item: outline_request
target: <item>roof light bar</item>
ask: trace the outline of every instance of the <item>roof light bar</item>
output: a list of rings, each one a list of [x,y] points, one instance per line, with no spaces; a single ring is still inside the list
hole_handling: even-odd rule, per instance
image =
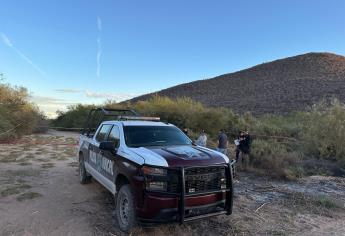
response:
[[[160,121],[160,117],[152,117],[136,116],[120,116],[117,118],[124,120],[135,120],[150,121]]]

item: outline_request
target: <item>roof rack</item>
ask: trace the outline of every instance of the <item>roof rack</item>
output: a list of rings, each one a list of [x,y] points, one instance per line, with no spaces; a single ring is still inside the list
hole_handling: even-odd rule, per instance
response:
[[[96,129],[104,120],[118,119],[119,116],[127,115],[134,116],[139,116],[139,114],[135,111],[131,109],[121,109],[101,108],[94,108],[89,111],[87,118],[85,122],[84,127],[81,133],[84,134],[88,135],[96,130]]]
[[[96,108],[90,110],[82,131],[82,134],[84,134],[88,135],[96,130],[96,129],[103,121],[110,120],[131,120],[152,121],[160,121],[160,117],[148,117],[140,116],[137,112],[132,109],[118,109],[100,108]]]
[[[137,116],[119,116],[119,120],[131,120],[146,121],[160,121],[160,117],[153,117]]]
[[[102,111],[105,116],[118,116],[122,114],[122,115],[126,115],[126,113],[130,113],[128,114],[135,116],[139,116],[139,114],[135,111],[132,109],[117,109],[101,108],[95,108],[97,109],[93,109],[89,112],[96,111]]]

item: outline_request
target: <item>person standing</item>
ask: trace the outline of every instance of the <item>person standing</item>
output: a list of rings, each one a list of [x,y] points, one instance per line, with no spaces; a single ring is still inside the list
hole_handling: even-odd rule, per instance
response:
[[[236,160],[237,164],[238,162],[241,150],[240,147],[241,142],[244,138],[244,133],[245,132],[241,131],[240,130],[238,138],[235,140],[234,141],[234,142],[236,146],[235,154]]]
[[[244,132],[242,132],[240,141],[240,145],[239,147],[242,153],[248,155],[250,153],[251,145],[251,138],[248,131]]]
[[[223,154],[227,155],[228,138],[227,135],[226,135],[224,130],[220,130],[219,133],[218,138],[218,142],[217,140],[218,145],[216,150],[219,152],[223,153]]]
[[[249,131],[245,131],[244,136],[246,140],[247,144],[247,154],[250,154],[252,139],[249,133]]]
[[[199,146],[206,147],[207,141],[207,137],[205,131],[206,130],[202,130],[200,134],[200,135],[196,141],[196,144]]]
[[[186,134],[185,135],[189,136],[188,135],[188,128],[184,127],[182,131]]]
[[[242,165],[245,169],[247,166],[249,161],[249,157],[251,146],[251,138],[248,131],[244,132],[242,132],[240,136],[240,140],[239,149],[242,154],[241,156],[242,160]]]

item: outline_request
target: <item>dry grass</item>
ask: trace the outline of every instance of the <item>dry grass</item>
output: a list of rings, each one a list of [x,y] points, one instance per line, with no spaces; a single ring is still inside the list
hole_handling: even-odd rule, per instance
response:
[[[22,161],[24,162],[19,162],[18,165],[25,166],[32,165],[32,163],[27,161]]]
[[[48,162],[49,163],[45,163],[41,164],[41,168],[47,169],[48,168],[52,168],[56,165],[54,163]]]
[[[319,215],[330,217],[334,217],[333,216],[336,211],[343,211],[345,207],[339,204],[333,199],[323,195],[313,196],[297,192],[294,193],[290,193],[287,195],[287,199],[283,200],[283,204],[287,207],[291,208],[292,209],[296,212],[306,212],[314,214]]]
[[[64,150],[62,154],[68,157],[72,157],[76,156],[76,149],[74,148],[68,148]]]
[[[31,169],[27,169],[9,170],[5,171],[1,173],[0,172],[0,176],[6,178],[11,179],[29,177],[36,177],[40,175],[40,171],[36,169],[30,168]]]
[[[23,183],[21,183],[15,182],[17,183],[9,184],[2,185],[0,195],[2,197],[6,197],[11,195],[15,195],[20,193],[25,190],[31,188],[31,186],[27,184]]]
[[[19,201],[21,201],[33,199],[39,197],[43,196],[42,195],[42,194],[35,192],[27,192],[22,194],[19,195],[19,197],[18,195],[16,199]]]
[[[41,158],[36,158],[35,160],[39,162],[47,162],[51,161],[47,158],[39,157]]]
[[[0,157],[0,163],[7,163],[16,162],[21,156],[21,152],[13,151],[8,153],[5,153],[1,154]]]

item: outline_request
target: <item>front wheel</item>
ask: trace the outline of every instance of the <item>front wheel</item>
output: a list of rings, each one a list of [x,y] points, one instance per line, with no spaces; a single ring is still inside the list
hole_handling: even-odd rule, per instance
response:
[[[85,184],[89,182],[91,178],[91,176],[89,176],[85,168],[85,165],[83,155],[80,155],[79,158],[79,174],[80,182],[81,184]]]
[[[121,187],[120,190],[117,195],[116,202],[116,216],[120,229],[125,232],[130,232],[132,228],[136,225],[136,219],[135,208],[134,195],[131,189],[130,185],[126,184]]]

